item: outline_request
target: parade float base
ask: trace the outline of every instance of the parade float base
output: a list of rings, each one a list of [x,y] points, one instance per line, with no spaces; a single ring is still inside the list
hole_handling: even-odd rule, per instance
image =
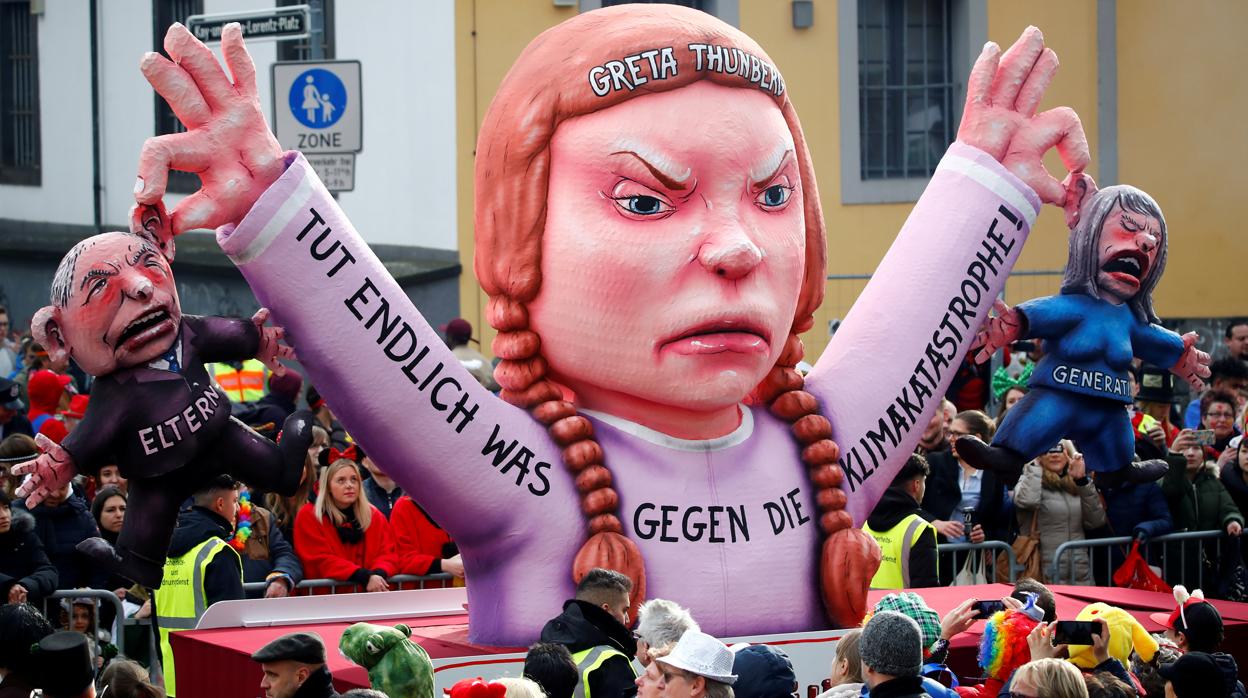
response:
[[[170,635],[177,666],[180,698],[260,695],[261,668],[249,659],[251,654],[278,636],[297,631],[318,633],[326,643],[329,668],[339,692],[369,685],[366,670],[349,662],[336,648],[344,630],[357,621],[391,625],[402,623],[412,628],[412,638],[426,650],[435,664],[435,695],[462,678],[520,676],[526,648],[482,646],[467,641],[466,591],[463,587],[368,594],[364,593],[223,602],[210,607],[196,629]],[[845,630],[826,630],[814,632],[723,638],[726,642],[766,643],[780,647],[791,657],[800,684],[799,696],[807,697],[828,676],[836,642]],[[1150,613],[1173,610],[1175,602],[1169,594],[1114,588],[1053,585],[1059,619],[1073,619],[1086,604],[1101,600],[1130,612],[1152,632],[1162,628],[1148,618]],[[1227,624],[1223,650],[1237,656],[1243,675],[1248,665],[1248,604],[1212,600]],[[967,598],[994,599],[1008,594],[1011,587],[1002,583],[974,586],[916,589],[942,617]],[[984,623],[980,622],[951,642],[950,666],[961,677],[977,677],[975,658]],[[551,601],[551,617],[560,613],[561,601]],[[876,590],[869,595],[872,604],[888,592]]]

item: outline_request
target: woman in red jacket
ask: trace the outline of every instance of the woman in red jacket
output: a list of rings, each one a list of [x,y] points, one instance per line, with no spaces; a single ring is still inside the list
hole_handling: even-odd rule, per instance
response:
[[[390,525],[394,535],[400,572],[404,574],[426,575],[444,572],[463,578],[464,568],[457,550],[449,535],[441,528],[409,496],[405,495],[396,502],[391,514]]]
[[[310,579],[327,578],[363,584],[369,592],[389,590],[388,577],[397,573],[398,565],[393,537],[387,521],[376,508],[369,504],[362,488],[360,475],[355,463],[347,459],[337,459],[321,475],[319,492],[315,502],[305,505],[298,513],[295,524],[296,550],[304,566],[306,577]]]

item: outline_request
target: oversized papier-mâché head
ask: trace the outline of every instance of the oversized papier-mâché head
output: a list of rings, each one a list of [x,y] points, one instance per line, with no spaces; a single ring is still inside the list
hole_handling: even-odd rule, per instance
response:
[[[493,345],[503,399],[530,410],[563,448],[565,463],[575,474],[590,537],[574,562],[574,579],[599,566],[620,570],[632,578],[634,599],[645,599],[644,566],[636,546],[620,534],[617,493],[591,426],[576,410],[586,406],[630,419],[659,415],[650,426],[684,438],[707,438],[681,430],[703,415],[753,399],[792,424],[824,509],[819,525],[829,537],[851,526],[838,471],[829,467],[839,455],[828,424],[794,368],[804,353],[798,334],[809,329],[823,296],[826,261],[825,229],[810,155],[783,78],[770,58],[751,38],[710,15],[681,6],[632,4],[585,13],[544,32],[525,49],[502,82],[482,124],[476,155],[475,273],[490,298],[487,319],[499,333]],[[844,547],[834,535],[824,547],[820,576],[833,575]],[[844,614],[861,618],[864,607]]]
[[[54,362],[72,357],[83,370],[96,377],[125,368],[150,362],[166,352],[178,336],[181,318],[178,294],[170,266],[174,248],[172,236],[167,233],[163,209],[148,208],[148,221],[135,226],[136,232],[112,232],[95,235],[76,244],[60,262],[51,287],[51,304],[36,311],[32,323],[32,335],[45,347]]]
[[[1062,293],[1087,294],[1117,304],[1126,302],[1140,321],[1160,323],[1153,308],[1152,293],[1161,278],[1167,259],[1168,235],[1165,220],[1159,205],[1148,193],[1129,185],[1116,185],[1097,190],[1090,178],[1086,178],[1090,184],[1079,205],[1079,212],[1070,235],[1068,261],[1061,289]]]

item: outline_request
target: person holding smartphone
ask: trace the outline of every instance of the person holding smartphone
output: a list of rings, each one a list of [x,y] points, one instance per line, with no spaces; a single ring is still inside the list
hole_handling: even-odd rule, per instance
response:
[[[1238,537],[1242,533],[1245,519],[1221,480],[1216,464],[1209,456],[1207,449],[1199,443],[1196,431],[1185,429],[1176,438],[1167,459],[1171,467],[1162,481],[1162,490],[1170,506],[1176,531],[1208,531],[1223,530],[1232,537]],[[1182,544],[1186,546],[1181,580],[1167,580],[1181,582],[1190,587],[1200,586],[1200,565],[1204,562],[1212,566],[1218,558],[1216,541],[1189,541]]]
[[[1048,572],[1052,567],[1054,554],[1062,543],[1087,539],[1085,531],[1106,525],[1105,510],[1095,487],[1088,476],[1083,457],[1069,440],[1063,440],[1026,466],[1013,494],[1020,530],[1030,531],[1034,522],[1039,536],[1044,570]],[[1049,581],[1088,585],[1093,583],[1091,564],[1087,550],[1080,549],[1062,558],[1055,578]]]

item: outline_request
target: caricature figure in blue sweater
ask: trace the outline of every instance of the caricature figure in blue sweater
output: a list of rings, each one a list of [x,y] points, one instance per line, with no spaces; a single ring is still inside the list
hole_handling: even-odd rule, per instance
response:
[[[1098,191],[1092,179],[1084,175],[1068,183],[1067,219],[1071,229],[1068,261],[1059,295],[1034,299],[1011,308],[998,299],[993,316],[978,333],[976,362],[985,362],[996,350],[1019,339],[1042,339],[1046,352],[1030,379],[1030,392],[1007,414],[990,446],[972,437],[959,438],[956,451],[972,466],[996,471],[1011,485],[1016,482],[1025,464],[1065,437],[1076,442],[1101,485],[1154,480],[1165,473],[1165,461],[1133,463],[1134,437],[1127,408],[1133,401],[1128,374],[1133,357],[1167,368],[1199,390],[1209,373],[1209,355],[1195,348],[1197,334],[1179,335],[1160,326],[1150,297],[1164,270],[1167,254],[1167,229],[1160,207],[1146,192],[1123,184]]]

